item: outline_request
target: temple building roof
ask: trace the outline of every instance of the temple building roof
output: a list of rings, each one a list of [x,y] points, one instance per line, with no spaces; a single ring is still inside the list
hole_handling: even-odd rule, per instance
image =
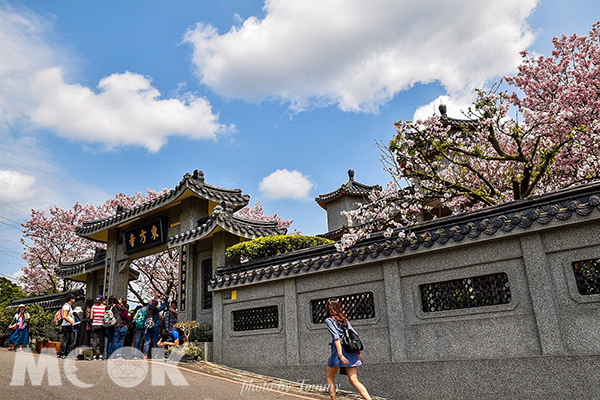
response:
[[[440,116],[442,123],[449,125],[454,129],[458,129],[457,130],[465,128],[475,127],[479,126],[479,121],[471,119],[460,119],[456,118],[448,117],[447,112],[447,108],[444,104],[440,104],[439,109],[441,115]]]
[[[221,231],[225,231],[246,239],[255,239],[261,237],[286,234],[287,229],[283,228],[279,229],[277,221],[268,221],[270,222],[251,220],[234,215],[234,209],[230,203],[225,202],[214,208],[212,216],[200,219],[196,228],[170,237],[168,239],[169,246],[178,246],[182,244],[197,241],[212,236],[212,234]]]
[[[87,274],[94,271],[104,269],[106,264],[106,250],[102,249],[97,249],[94,256],[80,261],[69,263],[65,263],[61,266],[55,269],[56,275],[62,278],[80,282],[87,282]],[[132,268],[129,268],[129,280],[136,280],[139,276],[139,272]]]
[[[71,294],[75,296],[76,301],[81,300],[85,298],[85,293],[83,289],[78,290],[34,297],[24,299],[20,299],[12,301],[8,307],[13,308],[17,307],[18,305],[23,304],[27,306],[35,304],[39,305],[45,309],[57,309],[61,307],[65,304],[67,296]]]
[[[119,209],[115,215],[103,219],[84,222],[82,226],[76,228],[76,234],[89,239],[101,242],[107,242],[108,238],[108,230],[114,228],[123,226],[137,219],[140,215],[145,214],[152,213],[163,210],[189,197],[197,197],[207,200],[215,205],[224,201],[230,203],[234,210],[240,209],[248,204],[251,196],[243,194],[241,189],[231,189],[223,188],[205,183],[203,170],[195,170],[193,174],[186,173],[178,185],[167,193],[145,203],[130,209]]]
[[[348,196],[367,197],[374,189],[381,190],[381,186],[377,185],[371,186],[363,184],[354,180],[354,170],[348,170],[349,181],[341,185],[342,186],[335,191],[325,194],[320,195],[314,199],[320,206],[326,210],[328,204],[346,195]]]
[[[216,269],[216,277],[210,281],[211,288],[233,287],[293,276],[342,267],[348,264],[387,259],[429,248],[445,246],[465,240],[472,242],[514,231],[518,234],[544,225],[569,223],[569,220],[579,217],[599,218],[600,206],[600,182],[595,182],[531,198],[518,200],[468,213],[443,217],[436,220],[419,223],[411,228],[414,237],[399,238],[397,229],[389,239],[383,232],[373,233],[370,238],[362,240],[343,252],[338,252],[332,244],[301,250],[270,258],[231,266],[221,266]]]

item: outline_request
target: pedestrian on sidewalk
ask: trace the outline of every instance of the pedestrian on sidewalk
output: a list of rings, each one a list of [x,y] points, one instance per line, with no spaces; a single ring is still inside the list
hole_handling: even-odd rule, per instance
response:
[[[12,346],[13,344],[15,350],[23,352],[23,345],[29,345],[29,336],[28,321],[31,315],[28,313],[24,304],[20,304],[17,308],[17,313],[14,315],[12,325],[8,328],[14,329],[12,334],[10,336],[10,342]]]
[[[75,323],[75,320],[72,306],[75,301],[75,297],[72,293],[67,296],[67,302],[63,305],[62,309],[61,338],[61,342],[59,356],[60,358],[65,359],[73,349],[74,341],[74,332],[73,328]]]
[[[92,328],[92,343],[93,359],[99,360],[103,360],[104,345],[104,341],[105,331],[103,325],[103,319],[106,308],[104,304],[104,296],[98,295],[96,299],[95,303],[91,310]]]
[[[339,302],[334,299],[330,299],[326,304],[326,324],[332,338],[331,349],[331,354],[329,358],[326,374],[327,383],[331,400],[336,400],[335,374],[341,369],[341,373],[346,374],[351,384],[362,396],[366,400],[372,400],[365,386],[358,380],[357,367],[363,364],[358,352],[348,352],[342,347],[341,338],[343,338],[345,329],[349,329],[355,332],[345,315]]]
[[[166,308],[166,303],[164,303],[158,308],[158,299],[154,299],[149,302],[147,309],[147,315],[145,324],[144,347],[144,356],[146,359],[151,358],[152,354],[150,351],[151,343],[153,348],[157,348],[159,336],[161,329],[161,325],[159,313]]]

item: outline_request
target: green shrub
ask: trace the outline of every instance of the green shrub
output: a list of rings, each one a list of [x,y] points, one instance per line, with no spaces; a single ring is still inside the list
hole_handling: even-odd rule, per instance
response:
[[[226,251],[226,255],[231,258],[236,257],[251,261],[274,256],[298,250],[326,244],[333,243],[333,241],[318,237],[295,235],[279,235],[273,236],[263,237],[249,241],[240,243],[230,247]]]

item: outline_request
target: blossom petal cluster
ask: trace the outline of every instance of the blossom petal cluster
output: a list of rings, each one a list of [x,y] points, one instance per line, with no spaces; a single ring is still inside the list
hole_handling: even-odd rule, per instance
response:
[[[412,225],[422,220],[451,213],[455,214],[554,191],[598,179],[600,170],[600,21],[593,25],[589,34],[555,37],[553,55],[532,57],[526,52],[522,53],[523,61],[516,76],[505,77],[505,82],[514,91],[502,90],[502,81],[487,90],[478,90],[471,106],[463,112],[465,120],[450,119],[444,114],[417,121],[400,121],[395,124],[397,133],[387,146],[381,145],[385,169],[391,174],[392,181],[385,190],[373,193],[370,203],[361,205],[355,210],[344,212],[352,226],[337,245],[341,251],[375,231],[382,231],[389,238],[397,228],[401,237],[408,234]]]

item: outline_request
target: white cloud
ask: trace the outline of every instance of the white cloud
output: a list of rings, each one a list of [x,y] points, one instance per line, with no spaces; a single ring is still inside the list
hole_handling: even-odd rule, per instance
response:
[[[33,176],[24,174],[18,171],[10,170],[0,170],[0,201],[5,202],[19,202],[27,199],[33,196],[34,192],[33,191],[35,182],[35,178]]]
[[[413,117],[413,121],[424,120],[435,114],[440,115],[439,107],[440,103],[446,105],[447,109],[447,115],[452,118],[465,119],[469,118],[464,114],[472,104],[473,97],[469,95],[460,97],[440,96],[428,104],[421,106],[415,110]]]
[[[273,200],[289,199],[296,200],[310,200],[309,193],[314,185],[309,179],[309,177],[296,170],[292,171],[285,169],[279,169],[261,180],[259,184],[259,189],[266,199]]]
[[[235,129],[219,123],[218,115],[212,112],[210,104],[206,99],[187,93],[179,98],[162,98],[160,93],[146,76],[130,72],[112,74],[100,80],[97,90],[67,82],[64,74],[69,72],[71,58],[62,56],[64,52],[47,38],[52,35],[52,30],[47,21],[28,11],[14,9],[9,6],[0,7],[0,111],[0,124],[5,126],[23,122],[34,129],[43,128],[49,129],[60,136],[78,141],[104,144],[108,148],[125,145],[134,145],[144,147],[153,152],[158,151],[166,142],[170,136],[183,136],[193,139],[214,139],[218,133]]]
[[[212,25],[200,24],[186,33],[184,40],[194,46],[194,61],[201,82],[220,95],[254,101],[274,99],[289,103],[291,108],[298,111],[309,107],[336,104],[344,111],[377,111],[378,107],[418,82],[426,83],[438,81],[452,94],[470,90],[491,78],[513,72],[521,59],[518,52],[530,46],[534,37],[525,21],[537,4],[537,0],[508,0],[482,3],[474,0],[403,1],[389,0],[372,1],[350,0],[327,1],[309,0],[298,2],[283,0],[267,0],[264,7],[265,19],[250,17],[240,26],[233,26],[229,32],[220,35]]]
[[[57,205],[63,207],[71,207],[75,201],[98,204],[111,196],[110,194],[93,187],[89,183],[77,181],[67,172],[57,166],[37,143],[36,139],[32,137],[14,138],[8,137],[0,142],[0,171],[11,171],[11,176],[18,176],[23,179],[21,196],[12,196],[8,198],[3,196],[4,186],[0,182],[0,201],[9,206],[1,209],[4,215],[13,213],[15,208],[27,214],[31,208],[46,208],[52,205]],[[22,215],[16,214],[14,216],[22,219]]]
[[[218,122],[218,118],[212,111],[209,102],[203,98],[192,97],[188,102],[173,98],[169,99],[160,99],[160,92],[152,86],[149,78],[133,73],[113,74],[101,80],[98,86],[99,94],[86,87],[65,83],[60,68],[51,68],[36,72],[31,81],[31,91],[36,101],[36,106],[31,115],[31,120],[34,124],[54,130],[58,135],[77,140],[103,143],[111,147],[130,144],[142,146],[153,152],[157,151],[165,144],[168,137],[174,135],[186,136],[192,139],[211,139],[216,137],[216,133],[227,129]]]

